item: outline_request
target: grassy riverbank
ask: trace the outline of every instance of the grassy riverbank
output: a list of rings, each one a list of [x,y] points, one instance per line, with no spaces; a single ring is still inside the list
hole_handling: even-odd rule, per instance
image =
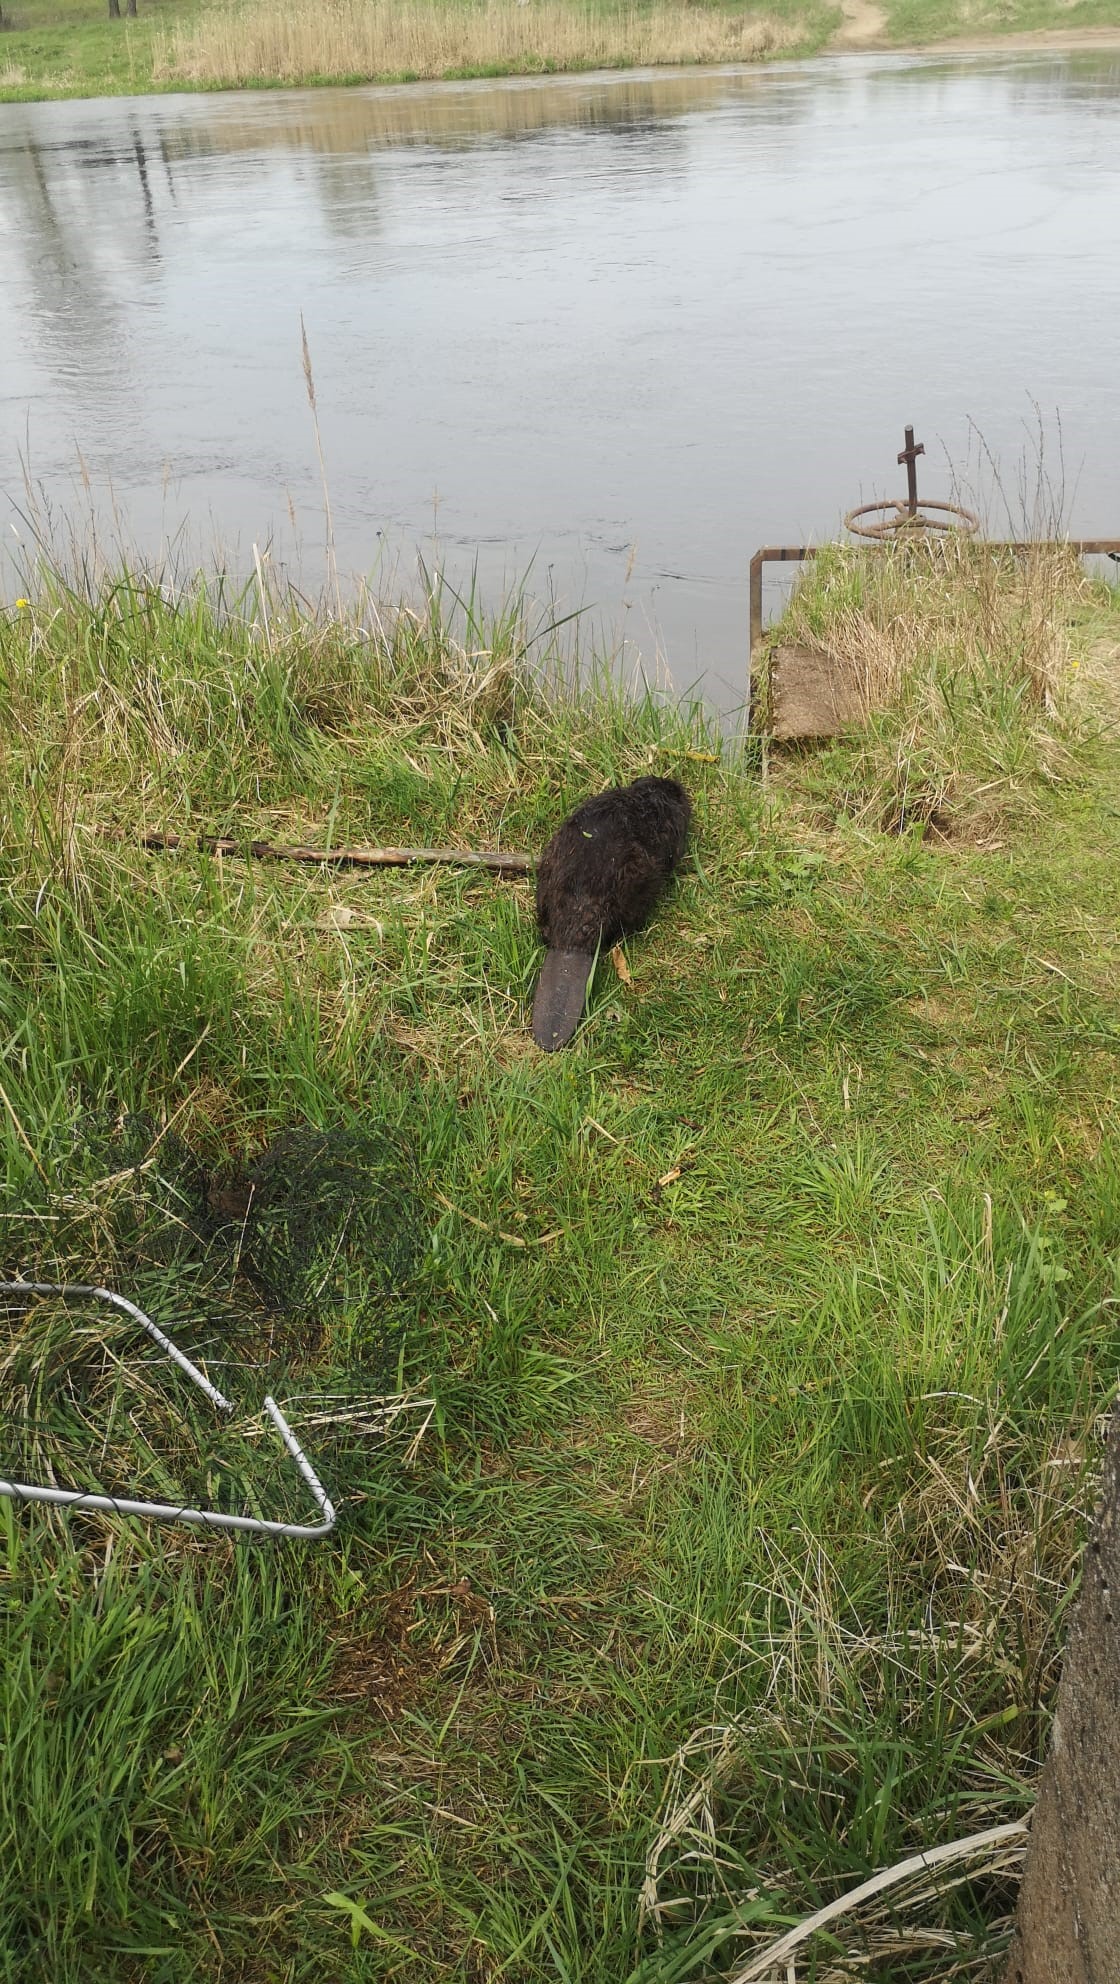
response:
[[[1097,28],[1120,28],[1120,0],[885,0],[881,6],[869,0],[755,0],[745,6],[714,0],[696,6],[687,0],[336,0],[328,7],[306,0],[282,8],[275,0],[141,0],[138,18],[110,21],[101,0],[4,0],[0,53],[0,101],[172,90],[534,74],[641,65],[737,62],[810,55],[826,48],[886,46],[1053,32],[1070,39]]]
[[[247,1544],[0,1504],[0,1977],[14,1984],[424,1978],[655,1984],[734,1973],[751,1950],[876,1866],[1025,1813],[1046,1729],[1101,1413],[1120,1365],[1120,999],[1117,995],[1120,603],[1061,555],[1025,570],[840,555],[824,559],[796,607],[794,632],[862,655],[887,703],[855,738],[769,763],[713,733],[698,710],[624,706],[607,688],[549,698],[525,680],[517,621],[451,633],[439,615],[336,623],[126,580],[83,595],[47,578],[0,614],[3,1271],[105,1281],[149,1307],[249,1410],[272,1385],[345,1508],[338,1534],[321,1545]],[[603,782],[653,769],[684,777],[697,801],[693,854],[652,931],[598,971],[591,1020],[571,1052],[541,1057],[525,1036],[538,949],[528,887],[454,870],[349,873],[139,848],[151,828],[293,841],[538,846],[568,805]],[[287,1491],[263,1444],[214,1432],[122,1325],[46,1305],[1,1319],[3,1470],[278,1509]],[[271,1310],[236,1262],[198,1237],[232,1167],[307,1123],[384,1139],[400,1171],[376,1258],[325,1237],[348,1261],[342,1306]],[[1014,1865],[980,1859],[972,1883],[873,1926],[892,1982],[981,1973],[1013,1899]],[[420,1248],[395,1309],[393,1384],[434,1403],[384,1441],[345,1417],[384,1380],[380,1275],[396,1214]],[[113,1130],[123,1114],[143,1118],[142,1147]]]

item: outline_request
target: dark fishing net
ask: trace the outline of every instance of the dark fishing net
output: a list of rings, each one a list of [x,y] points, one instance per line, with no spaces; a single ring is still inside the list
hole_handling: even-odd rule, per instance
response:
[[[305,1128],[286,1132],[250,1166],[211,1182],[208,1199],[215,1239],[226,1246],[268,1307],[312,1321],[325,1312],[366,1312],[393,1299],[414,1275],[423,1235],[416,1211],[414,1188],[398,1146],[385,1137],[351,1129],[319,1131]]]
[[[264,1394],[276,1396],[316,1464],[358,1475],[374,1455],[385,1420],[377,1402],[399,1390],[402,1337],[416,1306],[418,1274],[427,1239],[427,1216],[411,1156],[402,1141],[384,1128],[291,1126],[247,1163],[214,1162],[152,1118],[86,1116],[52,1139],[38,1202],[0,1200],[0,1277],[113,1288],[145,1311],[238,1407],[233,1423],[220,1414],[137,1325],[95,1301],[0,1297],[0,1475],[143,1499],[180,1501],[307,1521],[307,1495],[258,1413]]]

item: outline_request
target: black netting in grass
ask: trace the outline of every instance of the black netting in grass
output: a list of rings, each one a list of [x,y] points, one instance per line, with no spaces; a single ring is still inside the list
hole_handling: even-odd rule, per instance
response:
[[[208,1201],[213,1237],[235,1257],[239,1272],[250,1277],[262,1301],[270,1308],[310,1318],[324,1310],[360,1311],[391,1298],[409,1284],[425,1239],[415,1187],[399,1146],[385,1135],[351,1128],[328,1130],[301,1128],[286,1131],[249,1165],[210,1182]]]
[[[146,1116],[85,1116],[51,1141],[38,1194],[0,1197],[0,1280],[99,1284],[127,1297],[150,1316],[238,1407],[234,1422],[224,1418],[134,1323],[94,1301],[0,1299],[0,1475],[90,1490],[307,1520],[306,1497],[271,1437],[251,1422],[266,1392],[276,1397],[317,1461],[361,1487],[362,1473],[378,1448],[376,1402],[399,1390],[403,1333],[415,1307],[428,1218],[410,1152],[398,1137],[381,1127],[291,1125],[248,1162],[210,1161],[176,1132]]]

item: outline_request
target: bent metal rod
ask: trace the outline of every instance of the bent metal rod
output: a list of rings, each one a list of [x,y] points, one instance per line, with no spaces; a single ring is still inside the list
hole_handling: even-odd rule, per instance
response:
[[[38,1502],[71,1509],[96,1510],[205,1527],[313,1540],[331,1533],[338,1515],[276,1401],[267,1395],[262,1402],[286,1449],[311,1492],[324,1520],[316,1524],[295,1524],[193,1508],[17,1482],[0,1479],[0,1495],[21,1502]],[[138,1323],[218,1409],[231,1414],[235,1407],[141,1309],[122,1296],[101,1286],[17,1281],[0,1284],[0,1300],[47,1295],[97,1300],[118,1308]]]

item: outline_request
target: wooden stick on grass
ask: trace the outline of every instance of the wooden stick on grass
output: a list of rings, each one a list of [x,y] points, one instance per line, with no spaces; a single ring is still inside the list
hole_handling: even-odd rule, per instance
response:
[[[418,865],[442,865],[480,868],[498,875],[528,875],[535,865],[529,854],[518,852],[472,851],[449,848],[346,847],[328,850],[274,844],[257,840],[246,841],[203,834],[187,837],[169,833],[150,832],[140,837],[144,848],[173,850],[190,846],[216,855],[373,868]]]

